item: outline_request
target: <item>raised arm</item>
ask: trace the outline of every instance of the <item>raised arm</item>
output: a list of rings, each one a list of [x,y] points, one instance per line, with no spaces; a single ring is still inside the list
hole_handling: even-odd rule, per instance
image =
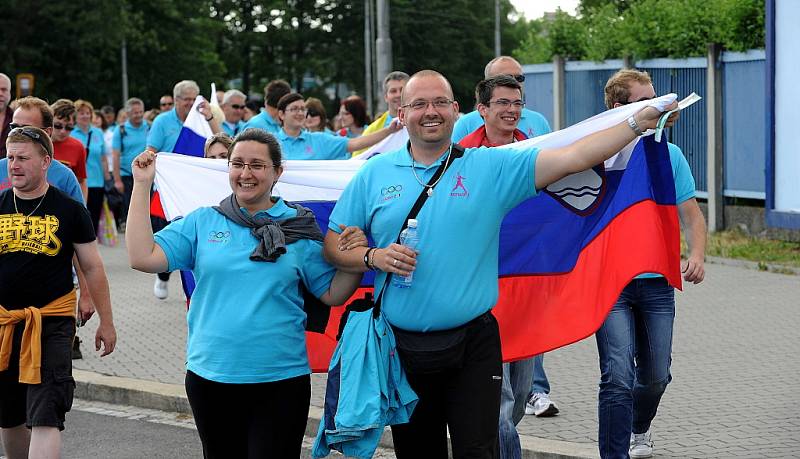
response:
[[[626,121],[612,127],[592,134],[564,147],[551,149],[545,149],[540,152],[536,160],[535,175],[536,189],[542,189],[568,175],[586,170],[610,158],[638,136]],[[641,131],[655,128],[658,120],[662,112],[653,107],[646,107],[633,116]],[[678,117],[678,111],[670,117],[667,126],[671,126]],[[677,107],[677,102],[666,108],[670,110]]]
[[[398,119],[394,119],[389,126],[371,134],[365,135],[355,138],[349,140],[347,144],[347,151],[351,153],[360,150],[368,148],[380,142],[393,133],[397,132],[403,128]]]
[[[155,168],[156,154],[148,150],[142,153],[133,160],[132,171],[134,182],[126,226],[126,244],[130,265],[134,269],[145,272],[152,273],[164,272],[169,268],[166,256],[162,249],[155,243],[149,213],[150,190],[155,176]]]

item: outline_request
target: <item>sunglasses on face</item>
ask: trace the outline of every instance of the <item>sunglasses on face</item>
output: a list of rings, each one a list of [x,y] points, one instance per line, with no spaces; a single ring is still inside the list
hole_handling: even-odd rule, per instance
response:
[[[231,104],[230,103],[230,107],[236,110],[240,110],[245,108],[246,107],[245,105]]]
[[[315,117],[320,116],[320,113],[317,112],[312,110],[308,110],[306,116],[309,117]]]
[[[160,103],[160,106],[163,107],[170,107],[174,105],[174,103],[172,102],[166,102],[164,103]]]
[[[71,131],[74,129],[74,125],[66,125],[59,123],[53,123],[53,128],[57,130],[62,130]]]

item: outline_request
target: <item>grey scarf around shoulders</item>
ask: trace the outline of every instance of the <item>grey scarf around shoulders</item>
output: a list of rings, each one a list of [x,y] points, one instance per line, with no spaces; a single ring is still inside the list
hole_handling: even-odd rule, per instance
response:
[[[281,255],[286,253],[286,245],[302,239],[309,239],[323,242],[323,236],[312,211],[300,205],[286,202],[286,205],[297,210],[297,216],[278,221],[273,220],[266,216],[257,216],[247,215],[241,211],[233,193],[220,202],[219,206],[213,206],[215,210],[238,225],[250,228],[251,234],[258,240],[258,244],[250,255],[249,260],[275,262]]]

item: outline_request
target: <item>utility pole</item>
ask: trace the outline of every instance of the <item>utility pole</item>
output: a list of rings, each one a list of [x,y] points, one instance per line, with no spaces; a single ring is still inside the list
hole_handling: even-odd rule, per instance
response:
[[[495,0],[495,46],[494,44],[495,52],[495,57],[499,57],[501,54],[501,49],[500,26],[500,0]]]
[[[127,59],[126,44],[126,40],[127,39],[123,38],[121,49],[121,63],[122,85],[122,106],[124,106],[129,97],[128,79],[127,70]]]
[[[364,35],[364,47],[365,55],[364,59],[365,71],[365,93],[367,109],[367,113],[373,113],[373,91],[372,58],[372,0],[365,0],[364,6],[365,12]]]
[[[392,41],[390,35],[390,7],[389,0],[377,0],[377,33],[376,48],[377,58],[376,66],[377,76],[376,81],[381,82],[386,75],[392,71],[393,64],[392,47]],[[378,97],[379,112],[385,111],[388,108],[383,97]],[[377,92],[382,94],[382,88]]]

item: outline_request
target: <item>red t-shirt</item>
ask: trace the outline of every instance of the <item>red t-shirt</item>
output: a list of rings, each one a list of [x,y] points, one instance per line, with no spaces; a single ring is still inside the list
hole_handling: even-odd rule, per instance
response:
[[[87,176],[86,171],[86,149],[80,141],[72,137],[68,137],[60,142],[53,142],[55,159],[70,168],[76,176],[79,182],[85,180]]]
[[[486,134],[485,124],[458,142],[463,148],[474,148],[482,146],[491,147],[500,146],[498,145],[494,145],[490,143]],[[523,132],[518,129],[515,129],[514,136],[515,141],[527,140],[527,136]]]

